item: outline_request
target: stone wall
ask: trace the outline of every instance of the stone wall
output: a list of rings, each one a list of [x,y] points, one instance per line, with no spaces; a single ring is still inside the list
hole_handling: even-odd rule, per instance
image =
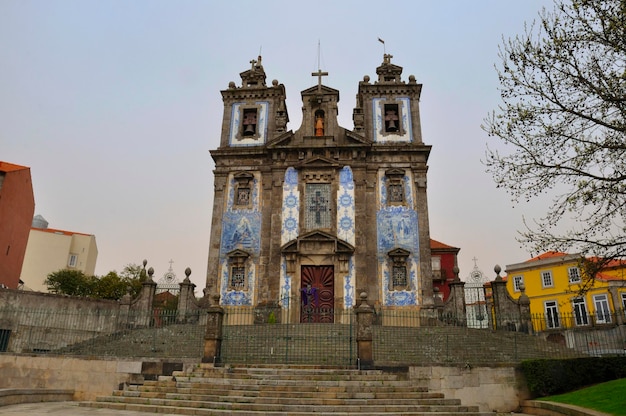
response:
[[[193,363],[184,360],[173,363],[167,363],[157,360],[152,361],[142,360],[100,359],[4,354],[0,354],[0,389],[8,388],[15,389],[63,389],[74,390],[74,400],[78,401],[93,400],[98,396],[109,395],[123,384],[136,384],[159,373],[163,374],[167,373],[166,367],[172,367],[176,369],[184,369]],[[198,360],[193,360],[196,365]]]
[[[448,398],[460,399],[464,405],[478,405],[481,411],[512,412],[518,409],[522,401],[530,398],[530,394],[526,386],[525,379],[519,370],[512,366],[486,367],[454,366],[456,367],[410,367],[409,372],[410,379],[424,382],[428,387],[430,391],[441,392]]]

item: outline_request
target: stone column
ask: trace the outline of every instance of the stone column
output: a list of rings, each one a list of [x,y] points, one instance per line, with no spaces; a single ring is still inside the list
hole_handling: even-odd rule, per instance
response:
[[[213,304],[207,308],[207,321],[204,339],[204,346],[202,362],[209,363],[214,363],[219,358],[221,346],[223,325],[224,309],[219,306],[219,295],[215,295],[213,298]]]
[[[142,284],[142,288],[138,297],[131,305],[131,312],[135,317],[135,325],[142,327],[146,327],[150,326],[153,316],[153,304],[154,296],[156,291],[157,283],[155,283],[153,279],[154,270],[151,266],[148,270],[148,275],[146,279]]]
[[[359,362],[361,368],[368,368],[373,366],[373,335],[372,330],[374,311],[372,307],[367,302],[367,294],[363,291],[360,295],[360,304],[355,309],[357,324],[356,332],[357,350],[357,355]]]
[[[185,272],[186,278],[179,284],[180,290],[178,305],[177,310],[177,323],[186,323],[188,319],[193,315],[193,309],[195,298],[194,293],[195,285],[190,281],[189,277],[191,273],[191,269],[186,267]]]
[[[530,301],[529,297],[525,293],[525,285],[520,285],[521,294],[518,300],[519,309],[520,317],[520,326],[517,331],[531,334],[533,331],[530,310]]]
[[[496,275],[495,280],[491,282],[492,292],[492,297],[494,308],[495,321],[493,324],[492,329],[498,330],[502,330],[504,325],[504,321],[510,313],[507,303],[508,298],[506,288],[506,281],[500,276],[501,268],[498,264],[494,268]]]
[[[466,311],[465,288],[465,282],[461,281],[458,275],[459,271],[457,267],[454,268],[455,277],[453,281],[449,284],[450,288],[450,297],[449,295],[450,308],[447,312],[454,315],[454,322],[460,326],[466,326],[467,324],[466,320],[467,316]]]

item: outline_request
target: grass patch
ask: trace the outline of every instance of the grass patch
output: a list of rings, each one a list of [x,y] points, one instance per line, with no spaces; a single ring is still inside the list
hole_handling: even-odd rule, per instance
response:
[[[626,397],[624,393],[626,390],[626,378],[624,378],[599,384],[571,392],[563,394],[545,397],[538,400],[574,405],[613,415],[626,415]]]

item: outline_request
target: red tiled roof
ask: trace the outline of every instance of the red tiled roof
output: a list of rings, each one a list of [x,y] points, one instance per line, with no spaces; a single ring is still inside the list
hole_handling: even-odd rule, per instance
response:
[[[89,234],[83,233],[70,231],[48,228],[42,229],[44,228],[31,227],[31,230],[35,230],[43,232],[48,232],[48,233],[64,235],[68,236],[77,235],[91,236],[93,234]]]
[[[430,245],[431,249],[457,249],[457,247],[450,246],[433,239],[430,239]]]
[[[23,166],[6,162],[0,161],[0,171],[5,172],[17,171],[19,170],[30,169],[27,167]]]
[[[567,256],[567,253],[551,251],[544,253],[537,256],[526,261],[527,262],[529,262],[541,260],[545,259],[550,258],[562,257]]]

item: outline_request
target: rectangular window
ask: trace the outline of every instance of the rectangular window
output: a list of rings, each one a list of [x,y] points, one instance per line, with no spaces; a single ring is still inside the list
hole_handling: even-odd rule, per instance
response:
[[[402,183],[392,183],[388,185],[388,201],[391,202],[402,203],[404,202],[404,198],[403,185]]]
[[[398,104],[384,104],[384,131],[387,133],[396,133],[400,131],[400,116],[399,111]]]
[[[231,288],[236,290],[240,290],[244,288],[245,284],[245,266],[233,266],[231,269],[230,284]]]
[[[572,302],[573,304],[573,309],[575,321],[576,325],[581,326],[588,325],[589,323],[586,305],[585,298],[574,298]]]
[[[580,283],[581,279],[580,272],[578,267],[570,267],[568,270],[569,283]]]
[[[394,264],[393,269],[393,284],[394,288],[397,287],[406,287],[407,285],[407,271],[405,266],[395,266]]]
[[[250,202],[250,188],[248,187],[237,187],[236,200],[236,205],[241,206],[248,206]]]
[[[608,298],[606,294],[596,295],[593,298],[594,302],[595,310],[596,323],[603,324],[611,323],[611,315],[609,307]]]
[[[522,274],[518,276],[514,276],[513,279],[514,292],[519,292],[521,291],[521,287],[524,283]]]
[[[626,293],[621,293],[622,305],[622,310],[626,315]]]
[[[441,279],[442,277],[441,262],[441,257],[439,256],[432,256],[431,259],[432,271],[433,275],[433,279]]]
[[[243,111],[242,130],[243,128],[242,135],[245,137],[254,136],[257,131],[257,111],[256,107],[251,109],[244,109]]]
[[[76,267],[77,263],[77,258],[79,257],[75,254],[70,254],[68,261],[68,267]]]
[[[305,226],[307,230],[320,229],[326,228],[327,229],[331,227],[331,221],[330,198],[331,185],[322,183],[310,183],[306,185],[306,210],[304,215],[305,219]]]
[[[550,271],[542,271],[541,274],[542,284],[543,288],[553,287],[553,283],[552,272]]]
[[[11,332],[11,330],[7,329],[0,329],[0,352],[7,352],[8,350],[9,341]]]
[[[546,301],[544,304],[547,328],[552,329],[560,327],[559,317],[558,306],[556,301]]]

